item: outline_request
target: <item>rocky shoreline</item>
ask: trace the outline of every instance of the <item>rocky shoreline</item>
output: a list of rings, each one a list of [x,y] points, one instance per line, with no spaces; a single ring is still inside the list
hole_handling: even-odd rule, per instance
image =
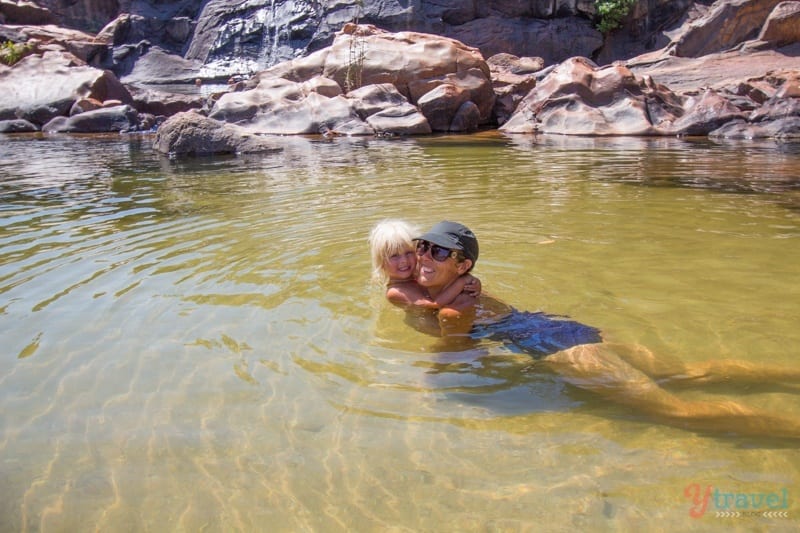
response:
[[[38,6],[30,4],[25,24],[8,24],[8,15],[0,26],[0,41],[12,36],[22,58],[10,66],[0,65],[0,133],[155,132],[153,148],[164,153],[183,154],[268,151],[274,148],[268,136],[294,134],[349,135],[423,135],[439,132],[466,132],[495,127],[508,134],[617,135],[702,135],[730,138],[800,139],[800,1],[718,0],[702,13],[666,33],[672,38],[664,48],[602,66],[587,57],[576,56],[548,65],[543,58],[497,53],[485,59],[480,49],[446,36],[410,31],[387,31],[370,24],[345,23],[328,46],[240,78],[232,78],[218,90],[206,91],[200,76],[194,91],[170,92],[122,80],[110,70],[90,65],[90,58],[114,36],[108,29],[94,35],[53,25]],[[165,57],[177,82],[198,73],[196,64]],[[151,52],[135,69],[159,62],[159,52]]]

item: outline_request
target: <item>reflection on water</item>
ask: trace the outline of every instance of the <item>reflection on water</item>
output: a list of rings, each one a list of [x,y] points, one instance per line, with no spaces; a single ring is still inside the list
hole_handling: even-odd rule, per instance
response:
[[[366,237],[372,224],[384,217],[403,217],[425,226],[449,217],[473,227],[482,242],[477,272],[485,290],[521,308],[567,315],[602,329],[605,336],[688,361],[734,358],[796,366],[800,293],[799,145],[795,144],[721,143],[689,139],[599,139],[503,137],[493,133],[419,139],[275,139],[284,148],[280,155],[169,160],[151,152],[151,137],[4,137],[0,146],[0,331],[4,347],[0,368],[0,530],[23,530],[427,530],[704,529],[788,530],[795,524],[800,462],[796,446],[780,441],[698,433],[657,425],[624,408],[611,405],[537,370],[527,357],[487,341],[467,351],[437,352],[436,340],[412,329],[370,283]],[[691,519],[684,488],[693,484],[738,494],[789,492],[789,517],[718,518],[713,500],[705,517]],[[735,398],[748,405],[800,418],[799,388],[762,386],[685,390],[679,394],[690,399]]]

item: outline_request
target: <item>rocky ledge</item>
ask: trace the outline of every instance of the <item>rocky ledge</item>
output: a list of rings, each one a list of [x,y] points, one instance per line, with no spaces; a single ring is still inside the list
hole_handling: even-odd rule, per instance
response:
[[[736,15],[737,27],[720,26],[720,15],[712,10],[705,15],[706,27],[694,20],[675,31],[673,41],[661,50],[601,67],[585,57],[574,57],[545,68],[542,58],[498,54],[484,59],[479,50],[450,38],[415,32],[387,32],[370,25],[346,24],[329,46],[309,55],[278,64],[245,80],[230,80],[227,86],[207,95],[171,93],[122,84],[111,71],[90,67],[83,58],[95,43],[93,36],[51,26],[13,28],[26,34],[24,57],[11,67],[0,66],[0,132],[110,132],[155,131],[154,149],[165,153],[186,154],[272,150],[267,134],[377,135],[421,135],[436,132],[464,132],[497,127],[508,134],[623,135],[704,135],[734,138],[800,138],[800,1],[779,2],[764,15],[751,15],[761,22],[755,39],[744,40],[724,51],[690,58],[685,55],[721,32],[731,36],[747,17]]]

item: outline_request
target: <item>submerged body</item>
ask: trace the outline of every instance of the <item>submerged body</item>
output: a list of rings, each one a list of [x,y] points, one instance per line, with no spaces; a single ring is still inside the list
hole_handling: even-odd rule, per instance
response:
[[[456,318],[451,316],[450,331],[442,342],[452,348],[456,342],[468,345],[484,339],[500,342],[513,351],[527,354],[537,359],[583,344],[591,344],[603,342],[600,330],[591,326],[572,320],[567,317],[539,312],[520,311],[488,295],[481,295],[471,309],[472,313]],[[437,310],[418,309],[408,311],[407,321],[417,329],[436,336],[442,335],[441,316]],[[458,322],[466,318],[471,327],[467,331]]]
[[[601,343],[603,339],[598,329],[564,317],[537,312],[513,310],[504,317],[483,323],[476,323],[469,335],[473,338],[486,338],[504,343],[515,351],[522,351],[538,359],[579,345]]]
[[[560,376],[565,382],[622,405],[633,408],[667,424],[703,431],[717,431],[800,439],[800,421],[770,412],[755,410],[732,400],[700,401],[683,399],[663,387],[671,385],[701,385],[715,383],[800,383],[800,370],[734,360],[713,361],[697,364],[687,364],[680,360],[658,357],[644,347],[636,345],[620,345],[604,341],[597,329],[562,317],[519,311],[491,297],[471,298],[461,294],[449,304],[415,323],[424,325],[423,330],[440,336],[443,350],[461,349],[481,338],[498,340],[538,358],[537,368],[546,369]],[[435,258],[427,246],[417,248],[419,267],[418,283],[433,297],[446,290],[453,281],[471,270],[477,258],[477,239],[469,229],[459,223],[441,222],[417,239],[467,253],[442,259]]]

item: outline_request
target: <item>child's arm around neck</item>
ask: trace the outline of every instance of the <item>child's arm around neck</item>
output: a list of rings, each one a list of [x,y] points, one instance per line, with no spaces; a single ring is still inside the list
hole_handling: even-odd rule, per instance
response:
[[[464,292],[467,285],[477,283],[477,294],[471,294],[476,297],[480,290],[480,281],[470,275],[462,275],[444,289],[434,299],[429,295],[426,289],[413,280],[390,280],[387,285],[386,297],[391,303],[401,306],[412,306],[437,310],[452,303],[458,296]]]

